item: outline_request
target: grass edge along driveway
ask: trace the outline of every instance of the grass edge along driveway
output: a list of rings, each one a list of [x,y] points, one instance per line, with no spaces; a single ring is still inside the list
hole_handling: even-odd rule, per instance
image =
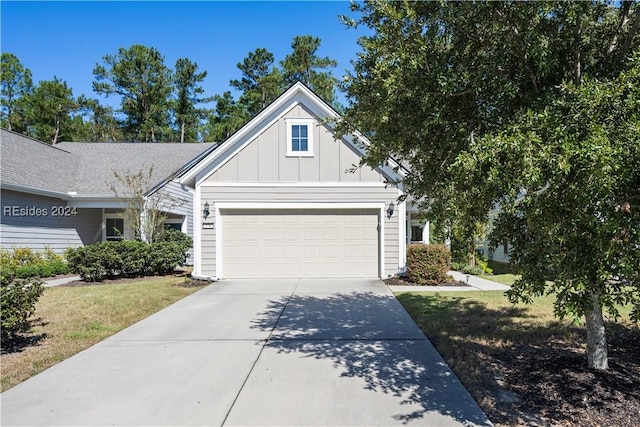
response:
[[[36,311],[31,320],[32,328],[24,337],[11,348],[3,348],[0,357],[1,381],[2,392],[116,333],[185,297],[200,289],[200,287],[182,286],[186,283],[184,278],[173,276],[164,276],[120,281],[107,284],[98,284],[87,286],[63,286],[46,288],[36,305]]]

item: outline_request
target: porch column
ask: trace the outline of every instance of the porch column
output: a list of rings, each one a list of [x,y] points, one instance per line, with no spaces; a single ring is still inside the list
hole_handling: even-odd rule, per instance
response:
[[[422,243],[425,244],[430,244],[430,230],[429,232],[430,226],[430,222],[428,221],[426,221],[423,227],[422,234]]]

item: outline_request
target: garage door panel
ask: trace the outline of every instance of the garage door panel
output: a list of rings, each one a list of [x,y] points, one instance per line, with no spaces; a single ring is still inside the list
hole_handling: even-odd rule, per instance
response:
[[[378,214],[376,210],[234,210],[222,209],[221,213],[222,225],[222,277],[377,277],[379,262]]]

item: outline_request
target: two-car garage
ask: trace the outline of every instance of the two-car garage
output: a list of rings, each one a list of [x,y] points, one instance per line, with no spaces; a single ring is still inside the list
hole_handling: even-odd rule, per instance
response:
[[[220,275],[227,278],[241,277],[245,278],[284,277],[377,277],[380,273],[380,209],[221,209],[219,233],[221,258]]]

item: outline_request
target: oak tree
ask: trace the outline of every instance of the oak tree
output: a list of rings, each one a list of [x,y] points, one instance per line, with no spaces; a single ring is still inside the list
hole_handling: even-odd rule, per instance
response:
[[[637,277],[623,274],[618,265],[638,264],[637,252],[610,249],[592,252],[608,261],[585,257],[590,252],[580,245],[588,236],[602,234],[607,227],[594,227],[597,220],[619,231],[615,241],[628,243],[637,251],[639,243],[628,222],[637,206],[632,197],[622,195],[638,182],[632,177],[608,181],[595,175],[588,179],[588,160],[601,167],[609,165],[613,173],[640,169],[632,147],[637,141],[637,121],[628,127],[597,129],[600,120],[621,124],[622,118],[633,117],[633,101],[626,107],[614,108],[596,100],[598,91],[613,91],[610,85],[630,66],[632,53],[638,52],[640,9],[635,2],[372,2],[352,5],[362,16],[356,21],[345,19],[348,25],[369,27],[373,34],[359,38],[363,50],[343,86],[350,104],[338,129],[343,132],[359,128],[372,141],[364,162],[376,167],[390,156],[411,167],[411,173],[403,183],[405,189],[419,200],[427,218],[439,223],[453,222],[464,228],[470,252],[478,225],[486,224],[490,210],[498,205],[504,210],[493,238],[504,237],[513,243],[511,253],[515,265],[526,273],[510,294],[513,299],[525,299],[541,290],[547,278],[555,284],[543,290],[557,294],[557,315],[586,316],[587,330],[594,331],[601,328],[602,307],[633,300],[627,291],[637,294]],[[601,369],[606,368],[606,342],[590,333],[589,366]],[[618,202],[620,222],[606,222],[607,204],[615,210]],[[567,206],[567,221],[559,221],[554,209],[553,203]],[[625,104],[627,94],[611,94],[612,105]],[[520,178],[518,185],[506,186],[507,171]],[[524,150],[530,137],[542,141],[535,149]],[[564,114],[572,114],[569,127],[575,136],[563,129]],[[564,265],[556,261],[563,251],[571,256]],[[600,186],[604,193],[591,200],[587,196]],[[628,139],[624,143],[617,139],[624,128]],[[593,264],[589,275],[578,264]],[[493,162],[478,162],[482,154],[491,158]],[[530,126],[521,125],[524,116],[532,119]],[[611,116],[602,116],[600,109],[611,109]],[[490,141],[504,141],[500,151]],[[545,146],[552,152],[544,160]],[[545,235],[553,244],[543,244]],[[602,152],[596,141],[602,139]],[[572,230],[571,215],[576,215]]]

